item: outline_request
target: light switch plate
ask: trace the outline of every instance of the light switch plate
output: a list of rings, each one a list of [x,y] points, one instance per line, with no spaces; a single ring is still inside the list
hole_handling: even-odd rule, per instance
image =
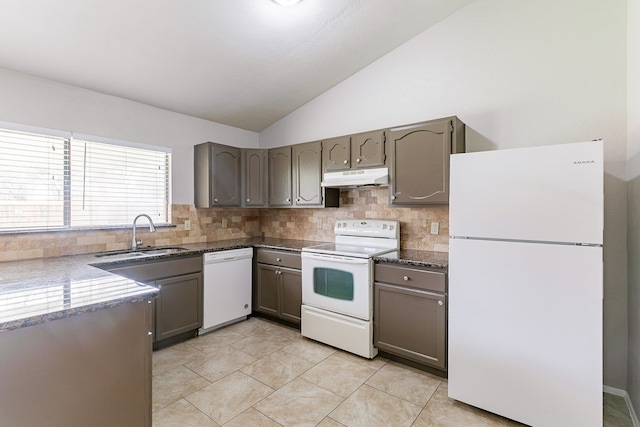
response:
[[[316,226],[317,224],[317,229],[322,229],[323,225],[323,223],[322,219],[317,219]]]
[[[223,218],[221,222],[222,229],[223,228],[227,228],[227,219],[225,218]]]
[[[190,231],[190,220],[185,220],[184,223],[184,230],[188,231],[189,229]]]
[[[439,231],[439,223],[437,222],[431,222],[431,228],[430,233],[434,235],[438,235]]]

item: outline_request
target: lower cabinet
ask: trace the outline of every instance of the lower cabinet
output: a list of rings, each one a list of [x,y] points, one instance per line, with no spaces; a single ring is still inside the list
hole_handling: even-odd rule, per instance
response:
[[[202,256],[182,257],[166,260],[136,261],[115,268],[101,267],[121,276],[158,287],[161,292],[154,298],[153,311],[153,348],[157,349],[172,343],[177,339],[186,338],[190,335],[195,336],[202,325],[202,306],[203,290],[202,267]]]
[[[202,326],[202,318],[199,307],[202,303],[203,282],[201,274],[189,274],[155,281],[154,285],[161,290],[155,301],[155,341],[160,341],[182,333],[197,329]]]
[[[151,396],[151,340],[149,334],[151,326],[151,314],[149,300],[128,303],[0,333],[0,426],[21,427],[45,426],[52,427],[86,426],[99,427],[138,427],[151,426],[152,403]]]
[[[254,294],[254,311],[275,317],[296,324],[300,324],[301,320],[302,289],[301,278],[301,263],[300,254],[290,252],[264,249],[258,249],[256,260],[256,276]]]
[[[447,341],[446,334],[447,326],[446,273],[442,270],[423,267],[404,266],[391,263],[383,263],[375,265],[374,299],[374,345],[381,350],[446,372],[446,351]]]

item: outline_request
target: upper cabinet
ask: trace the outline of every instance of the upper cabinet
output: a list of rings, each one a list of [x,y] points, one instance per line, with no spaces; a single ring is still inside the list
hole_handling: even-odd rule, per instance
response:
[[[293,166],[295,206],[314,206],[318,207],[322,206],[322,189],[321,185],[322,175],[321,171],[322,165],[322,152],[321,141],[293,145]]]
[[[321,187],[322,147],[320,141],[276,148],[268,150],[269,164],[269,207],[337,207],[339,203],[339,189],[325,189]]]
[[[365,168],[380,167],[385,165],[385,131],[373,131],[354,135],[334,138],[322,141],[323,159],[323,170],[326,172]]]
[[[292,200],[292,149],[290,145],[286,147],[281,147],[268,150],[268,169],[269,207],[289,207],[293,205]]]
[[[242,149],[241,152],[241,189],[242,193],[241,202],[242,207],[268,207],[268,150],[264,149]]]
[[[194,146],[195,198],[195,207],[200,208],[215,207],[240,206],[241,194],[241,152],[240,148],[208,142]]]
[[[464,135],[464,124],[456,116],[442,119],[395,128],[388,131],[388,149],[390,156],[390,179],[389,192],[390,206],[408,206],[438,204],[447,204],[449,199],[449,154],[464,152],[465,148]]]

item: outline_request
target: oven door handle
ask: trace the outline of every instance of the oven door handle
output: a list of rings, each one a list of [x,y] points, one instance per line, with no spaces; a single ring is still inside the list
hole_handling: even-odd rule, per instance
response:
[[[329,260],[332,262],[347,264],[367,264],[370,260],[367,258],[363,258],[345,257],[334,255],[313,253],[303,252],[302,255],[303,258],[322,260]]]

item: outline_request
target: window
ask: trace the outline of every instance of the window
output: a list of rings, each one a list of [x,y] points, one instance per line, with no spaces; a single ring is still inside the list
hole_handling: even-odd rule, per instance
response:
[[[92,140],[88,137],[73,138],[71,134],[61,136],[10,130],[0,128],[0,231],[15,231],[90,228],[130,225],[136,215],[146,213],[158,224],[170,222],[170,153],[164,148],[135,147],[118,143]]]

